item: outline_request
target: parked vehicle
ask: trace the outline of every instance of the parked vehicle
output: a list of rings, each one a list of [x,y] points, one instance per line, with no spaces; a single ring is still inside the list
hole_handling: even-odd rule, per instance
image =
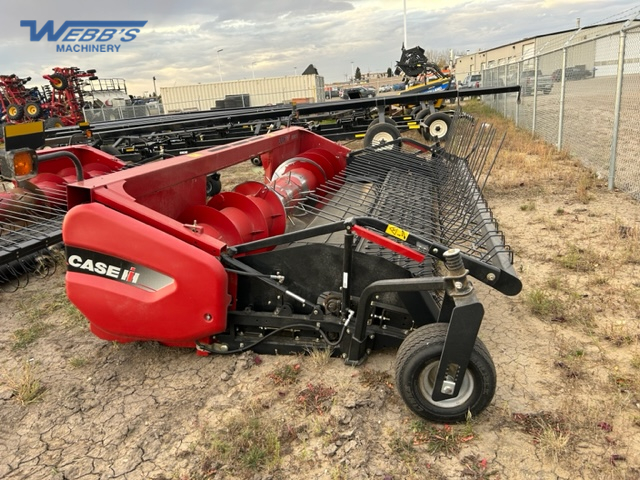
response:
[[[368,87],[358,86],[356,87],[343,88],[342,98],[346,100],[352,99],[363,98],[371,98],[376,96],[376,90]]]
[[[593,74],[591,70],[586,69],[586,65],[576,65],[578,66],[568,67],[565,70],[565,76],[566,80],[580,80],[588,78],[592,78]],[[561,81],[562,77],[562,69],[556,69],[552,74],[552,79],[555,83]]]
[[[526,70],[522,72],[520,77],[522,90],[523,95],[533,95],[534,86],[536,81],[536,74],[535,70]],[[541,74],[543,73],[538,69],[537,80],[537,91],[541,91],[545,94],[549,94],[552,90],[553,84],[552,76]]]
[[[481,74],[471,74],[466,77],[463,81],[458,84],[458,89],[477,88],[481,87],[482,83],[482,78]]]
[[[340,96],[340,92],[338,88],[338,87],[325,86],[325,99],[329,99],[338,97]]]

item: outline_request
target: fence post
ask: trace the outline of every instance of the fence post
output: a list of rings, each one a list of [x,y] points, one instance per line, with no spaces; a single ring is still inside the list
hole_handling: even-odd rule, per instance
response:
[[[562,71],[561,76],[561,83],[559,118],[558,130],[557,149],[560,150],[562,149],[563,134],[563,128],[565,100],[566,75],[567,61],[567,49],[566,45],[563,49]]]
[[[610,155],[608,183],[608,189],[611,190],[614,188],[615,181],[616,159],[620,117],[622,91],[623,85],[624,66],[626,42],[626,31],[624,27],[620,32],[620,39],[618,57],[617,79],[613,131],[612,141]]]
[[[516,119],[515,124],[517,128],[519,126],[520,110],[520,99],[522,95],[522,88],[521,86],[521,90],[518,95],[518,99],[516,102],[516,110],[515,115]],[[520,62],[517,66],[516,71],[516,85],[521,85],[521,77],[520,73],[521,69],[521,65]]]
[[[534,136],[536,132],[537,110],[537,94],[538,74],[539,58],[537,55],[534,60],[534,71],[533,94],[533,106],[532,129],[532,133]]]
[[[503,103],[503,116],[508,119],[507,100],[507,94],[505,93],[501,95]],[[507,86],[508,67],[508,63],[505,63],[504,68],[504,75],[503,86]]]

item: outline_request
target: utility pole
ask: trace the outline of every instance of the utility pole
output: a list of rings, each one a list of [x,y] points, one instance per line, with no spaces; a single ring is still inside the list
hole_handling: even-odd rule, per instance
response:
[[[407,41],[407,17],[406,0],[404,0],[404,45],[405,49],[408,48]]]
[[[217,49],[217,54],[218,66],[220,82],[222,82],[221,66],[220,59],[220,52],[224,51],[222,50],[224,49],[219,49],[218,51]]]

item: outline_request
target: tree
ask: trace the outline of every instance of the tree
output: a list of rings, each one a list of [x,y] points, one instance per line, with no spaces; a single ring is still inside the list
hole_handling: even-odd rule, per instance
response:
[[[359,81],[362,77],[360,68],[358,67],[357,66],[355,73],[355,79]]]
[[[392,69],[390,67],[388,68],[386,73],[387,77],[392,77],[393,75]]]

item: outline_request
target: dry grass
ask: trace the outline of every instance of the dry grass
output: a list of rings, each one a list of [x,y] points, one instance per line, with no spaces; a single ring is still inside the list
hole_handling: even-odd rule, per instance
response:
[[[2,374],[2,383],[8,386],[13,394],[13,398],[22,405],[26,405],[38,401],[46,389],[41,383],[36,373],[33,360],[26,360],[22,362],[20,369],[13,373],[6,372]]]

